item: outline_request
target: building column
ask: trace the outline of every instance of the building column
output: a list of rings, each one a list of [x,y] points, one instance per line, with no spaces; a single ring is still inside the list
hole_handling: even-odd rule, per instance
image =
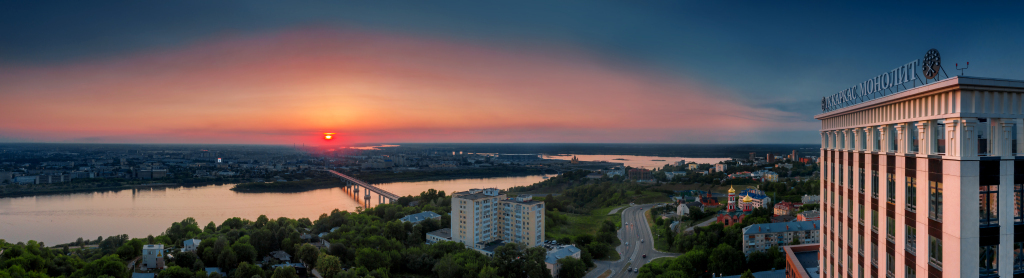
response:
[[[942,135],[946,141],[946,156],[959,157],[961,154],[961,149],[959,137],[959,119],[950,118],[944,120],[945,128],[945,134]]]
[[[1014,119],[989,119],[993,121],[992,126],[997,130],[992,130],[990,133],[990,139],[992,143],[993,150],[990,152],[990,156],[1010,157],[1012,154],[1011,144],[1013,136],[1013,131]]]
[[[871,152],[879,152],[879,146],[876,146],[876,141],[877,143],[878,138],[875,127],[863,127],[866,143],[866,151]]]
[[[1024,153],[1024,119],[1018,118],[1013,120],[1015,125],[1017,141],[1016,144],[1017,149],[1017,153]],[[1012,154],[1016,156],[1016,153]]]
[[[908,153],[909,149],[907,145],[906,135],[907,131],[906,124],[904,123],[895,124],[895,134],[894,135],[896,139],[895,153],[904,154]]]
[[[851,151],[862,151],[860,148],[860,144],[864,139],[864,135],[863,137],[860,133],[860,127],[855,127],[850,129],[850,133],[853,134],[853,148],[850,148]]]
[[[918,133],[918,141],[919,147],[918,152],[919,154],[928,155],[934,154],[938,151],[932,148],[935,144],[934,145],[933,141],[931,129],[931,121],[919,121],[915,123]]]
[[[976,128],[978,122],[977,118],[959,118],[956,135],[959,149],[958,153],[961,158],[966,159],[977,159],[979,155],[978,152],[978,142]]]
[[[878,152],[892,152],[889,145],[889,136],[892,136],[888,131],[887,133],[888,127],[887,125],[876,126],[878,133],[879,140],[881,141],[878,147]]]

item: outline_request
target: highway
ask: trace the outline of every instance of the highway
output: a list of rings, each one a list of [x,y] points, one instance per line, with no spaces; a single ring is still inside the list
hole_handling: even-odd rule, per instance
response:
[[[654,249],[652,244],[653,237],[647,222],[644,212],[650,209],[655,204],[648,204],[628,207],[622,211],[622,227],[619,231],[619,238],[623,244],[615,249],[620,253],[621,260],[615,262],[601,261],[595,261],[596,265],[595,269],[588,273],[585,277],[591,278],[599,276],[609,269],[613,272],[609,277],[613,278],[624,277],[636,277],[637,273],[627,271],[628,268],[638,268],[654,259],[664,257],[674,257],[680,254],[659,252]],[[645,253],[648,258],[642,258]]]

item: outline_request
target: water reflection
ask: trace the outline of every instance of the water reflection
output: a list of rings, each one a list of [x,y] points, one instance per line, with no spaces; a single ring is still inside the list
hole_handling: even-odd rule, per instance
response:
[[[219,224],[231,217],[255,219],[263,213],[271,218],[283,217],[316,219],[321,215],[335,209],[353,211],[360,206],[372,206],[378,203],[377,195],[371,193],[370,203],[364,203],[365,190],[356,193],[344,188],[331,188],[302,192],[280,193],[239,193],[230,190],[234,185],[212,185],[197,187],[140,188],[111,191],[61,194],[26,197],[0,198],[0,237],[10,242],[37,240],[51,245],[73,241],[79,237],[94,239],[98,236],[104,237],[121,234],[137,237],[161,234],[171,223],[193,216],[202,226],[211,221]],[[510,177],[378,184],[384,189],[401,196],[414,195],[431,188],[444,191],[448,194],[473,188],[495,187],[504,189],[514,186],[531,184],[543,180],[542,176]]]

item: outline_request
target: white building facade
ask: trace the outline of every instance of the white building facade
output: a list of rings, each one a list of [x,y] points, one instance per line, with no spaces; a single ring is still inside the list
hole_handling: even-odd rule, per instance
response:
[[[821,242],[820,257],[821,277],[1016,277],[1024,272],[1024,216],[1021,212],[1024,176],[1014,176],[1024,171],[1024,118],[1024,81],[956,76],[819,114],[815,118],[821,120]]]

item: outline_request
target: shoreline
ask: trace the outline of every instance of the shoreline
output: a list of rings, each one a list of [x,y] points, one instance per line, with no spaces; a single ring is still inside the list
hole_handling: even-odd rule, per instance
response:
[[[109,192],[114,192],[135,189],[153,189],[157,188],[186,187],[219,186],[231,184],[234,182],[204,182],[200,183],[163,183],[136,185],[125,185],[110,187],[71,188],[64,188],[52,190],[28,191],[20,191],[5,193],[0,193],[0,199],[7,198],[29,197],[55,195],[82,193]]]

